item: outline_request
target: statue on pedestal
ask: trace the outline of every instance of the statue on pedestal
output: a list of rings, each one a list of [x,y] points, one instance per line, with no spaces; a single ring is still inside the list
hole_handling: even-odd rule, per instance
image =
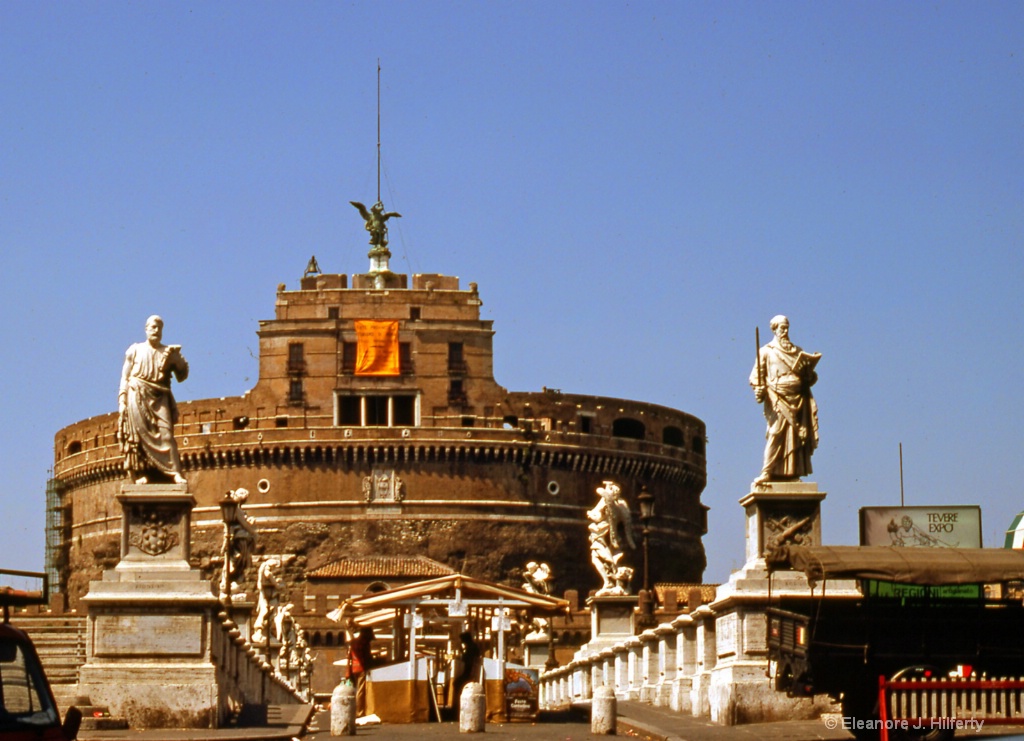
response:
[[[188,365],[181,353],[181,345],[162,345],[163,320],[155,315],[148,318],[145,329],[147,340],[130,346],[126,351],[118,397],[118,422],[117,437],[124,459],[124,467],[130,478],[139,484],[151,483],[153,478],[170,480],[178,484],[187,483],[181,472],[181,465],[172,427],[177,422],[177,408],[171,390],[171,376],[181,382],[188,377]]]
[[[523,572],[524,582],[522,588],[526,592],[543,595],[550,595],[551,585],[553,578],[550,567],[547,563],[538,563],[530,560]],[[527,639],[542,637],[550,637],[549,622],[546,618],[535,617],[525,625]]]
[[[257,613],[254,619],[251,643],[258,646],[268,646],[272,631],[277,615],[280,599],[278,594],[280,583],[275,572],[281,565],[280,559],[271,558],[260,565],[257,578],[258,599],[257,606]]]
[[[616,595],[628,595],[633,569],[621,563],[624,553],[622,549],[623,540],[632,548],[636,548],[632,531],[632,520],[628,505],[621,495],[621,488],[612,481],[605,481],[596,491],[601,496],[596,506],[587,512],[591,547],[591,560],[603,581],[603,587],[596,592],[597,596]]]
[[[298,627],[292,614],[293,604],[289,603],[278,609],[274,622],[275,636],[280,644],[277,668],[280,675],[290,682],[293,686],[297,686],[300,667],[300,657],[298,643]]]
[[[238,591],[238,585],[247,569],[252,566],[252,556],[257,534],[255,523],[244,510],[243,506],[249,497],[249,492],[242,487],[229,492],[228,496],[237,504],[234,520],[224,525],[227,529],[226,546],[224,561],[226,572],[222,585],[222,592],[232,595],[233,599],[240,599],[244,597]]]
[[[370,234],[369,244],[375,249],[385,249],[388,243],[386,221],[393,217],[401,218],[401,214],[394,212],[384,212],[383,202],[378,201],[368,210],[361,202],[349,201],[358,210],[365,221],[365,228]]]
[[[754,391],[756,401],[763,404],[767,427],[762,470],[753,483],[754,488],[767,486],[772,481],[793,481],[812,472],[811,457],[818,443],[818,424],[816,403],[811,393],[811,387],[817,381],[816,366],[821,357],[821,353],[807,353],[789,340],[789,319],[779,314],[771,320],[770,326],[775,336],[773,340],[758,350],[756,363],[750,375],[749,382]]]

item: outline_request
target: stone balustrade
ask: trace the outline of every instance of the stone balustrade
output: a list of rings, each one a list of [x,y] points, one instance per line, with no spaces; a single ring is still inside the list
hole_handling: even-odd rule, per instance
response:
[[[225,613],[220,612],[211,632],[211,659],[215,666],[221,706],[221,725],[225,722],[228,714],[240,712],[246,707],[298,704],[306,702],[298,690],[277,673],[274,669],[245,638],[239,628]]]
[[[791,699],[773,689],[768,674],[765,609],[768,603],[766,574],[754,574],[746,570],[737,573],[729,584],[720,586],[713,601],[708,604],[691,604],[689,610],[667,621],[597,650],[582,649],[569,664],[546,672],[540,676],[540,702],[543,709],[553,709],[575,703],[589,703],[598,687],[612,687],[620,700],[636,700],[724,725],[815,717],[833,708],[827,700]]]

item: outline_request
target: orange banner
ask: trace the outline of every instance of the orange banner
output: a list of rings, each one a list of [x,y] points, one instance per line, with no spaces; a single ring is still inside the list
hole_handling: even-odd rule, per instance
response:
[[[398,321],[365,321],[355,321],[357,340],[356,375],[383,376],[400,375],[398,329]]]

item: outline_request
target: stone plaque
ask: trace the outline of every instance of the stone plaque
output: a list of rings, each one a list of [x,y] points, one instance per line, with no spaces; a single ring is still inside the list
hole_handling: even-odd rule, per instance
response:
[[[722,616],[716,621],[717,643],[718,657],[725,657],[739,653],[739,648],[737,644],[737,627],[738,615],[734,612]]]
[[[203,652],[203,617],[195,615],[100,615],[95,618],[94,626],[95,644],[94,648],[96,656],[201,656]]]
[[[632,635],[632,623],[633,605],[603,605],[598,613],[599,631],[600,635],[617,634]]]

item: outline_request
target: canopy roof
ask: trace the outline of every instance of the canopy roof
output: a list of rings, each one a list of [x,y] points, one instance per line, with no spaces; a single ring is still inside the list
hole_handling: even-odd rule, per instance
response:
[[[927,586],[988,583],[994,583],[1024,579],[1024,552],[1019,550],[995,549],[924,548],[881,546],[789,546],[769,555],[766,560],[770,571],[793,570],[804,572],[811,584],[826,579],[848,579],[865,578]]]
[[[404,607],[414,608],[422,604],[449,605],[457,603],[470,607],[498,608],[503,607],[525,609],[536,615],[551,615],[568,613],[569,603],[565,600],[481,580],[461,574],[456,573],[449,575],[348,599],[343,602],[340,613],[348,614],[369,610]]]

